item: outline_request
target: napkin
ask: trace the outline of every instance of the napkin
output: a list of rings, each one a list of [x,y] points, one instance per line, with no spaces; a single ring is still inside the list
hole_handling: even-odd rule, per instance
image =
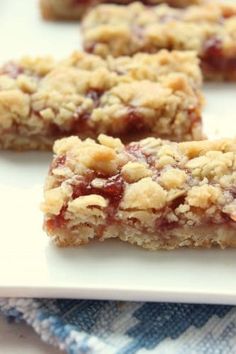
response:
[[[27,322],[41,336],[42,340],[61,349],[70,354],[168,354],[203,354],[229,354],[236,353],[236,309],[230,306],[158,303],[107,301],[44,299],[33,299],[5,298],[0,300],[0,311],[10,320]]]

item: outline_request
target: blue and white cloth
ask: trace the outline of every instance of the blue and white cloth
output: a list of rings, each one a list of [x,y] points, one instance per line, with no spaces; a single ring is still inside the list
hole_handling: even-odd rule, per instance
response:
[[[44,341],[58,347],[70,354],[173,354],[236,354],[236,308],[231,306],[203,305],[158,303],[147,303],[108,301],[38,299],[0,299],[0,311],[11,320],[22,320],[31,325]]]

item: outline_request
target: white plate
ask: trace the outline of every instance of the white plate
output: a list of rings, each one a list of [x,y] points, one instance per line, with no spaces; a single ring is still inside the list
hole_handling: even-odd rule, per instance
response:
[[[117,241],[108,241],[104,243],[95,243],[79,249],[58,249],[51,244],[42,230],[42,216],[39,210],[42,193],[42,187],[51,157],[49,153],[24,153],[0,152],[0,296],[71,297],[78,298],[138,300],[153,300],[236,304],[236,283],[235,279],[236,259],[236,250],[182,250],[170,252],[150,252]],[[38,16],[36,0],[15,1],[11,0],[2,0],[0,6],[0,24],[1,60],[13,58],[26,53],[36,54],[49,53],[62,57],[77,47],[78,31],[77,24],[51,24],[43,23]],[[207,101],[204,117],[206,132],[211,136],[235,136],[236,100],[236,84],[209,84],[205,89]]]

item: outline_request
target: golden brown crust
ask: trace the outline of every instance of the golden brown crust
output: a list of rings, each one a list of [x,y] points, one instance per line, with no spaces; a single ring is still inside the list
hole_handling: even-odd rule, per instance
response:
[[[194,53],[180,53],[163,51],[156,55],[139,54],[133,58],[124,57],[116,59],[112,58],[105,60],[93,55],[77,52],[66,59],[58,63],[49,58],[24,58],[16,62],[10,62],[2,67],[0,75],[0,147],[16,149],[48,149],[57,138],[76,134],[82,138],[91,137],[96,138],[99,133],[109,133],[130,141],[134,135],[144,137],[148,135],[167,137],[174,140],[202,139],[201,122],[202,94],[199,90],[201,83],[201,74],[198,67],[198,61]]]
[[[236,246],[236,196],[235,192],[236,172],[236,140],[227,139],[216,141],[208,141],[177,143],[150,138],[124,146],[120,140],[101,135],[98,143],[90,139],[82,141],[75,136],[55,142],[54,149],[55,155],[45,187],[45,199],[42,207],[45,214],[45,230],[61,245],[77,245],[86,243],[93,239],[103,240],[115,237],[152,249],[165,248],[169,249],[183,246],[206,247],[217,245],[223,247]]]
[[[88,4],[82,3],[76,5],[73,0],[39,0],[40,5],[40,9],[42,17],[46,20],[51,20],[55,21],[60,20],[79,20],[86,11],[92,1],[88,0]]]
[[[192,228],[193,227],[188,227],[184,228],[182,227],[171,230],[166,230],[164,236],[162,231],[156,232],[155,236],[146,232],[141,232],[126,225],[125,226],[121,225],[120,227],[113,228],[109,225],[106,230],[106,235],[102,238],[97,237],[98,240],[102,242],[111,238],[118,238],[122,241],[153,251],[158,250],[173,250],[179,248],[207,248],[219,247],[223,249],[228,248],[235,248],[236,246],[235,230],[233,228],[229,229],[228,227],[220,226],[208,226]],[[53,242],[60,247],[76,247],[85,245],[92,240],[93,235],[91,227],[78,226],[77,232],[68,232],[68,230],[58,230],[57,235],[53,237]]]
[[[39,4],[42,17],[46,20],[54,20],[55,18],[55,12],[54,14],[53,10],[50,5],[49,1],[45,0],[39,0]]]

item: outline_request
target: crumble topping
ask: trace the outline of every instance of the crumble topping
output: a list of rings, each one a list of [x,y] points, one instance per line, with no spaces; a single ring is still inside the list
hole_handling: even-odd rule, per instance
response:
[[[122,175],[126,181],[130,183],[139,181],[141,179],[145,177],[148,177],[153,174],[152,173],[148,168],[147,164],[137,163],[139,162],[133,162],[129,161],[127,164],[122,167],[121,171]]]
[[[151,138],[132,143],[125,146],[121,141],[103,135],[99,138],[100,144],[90,139],[83,141],[76,137],[67,138],[57,141],[54,146],[55,156],[45,189],[45,200],[42,208],[46,215],[45,220],[46,230],[53,235],[57,232],[63,212],[63,227],[68,228],[71,233],[76,232],[76,226],[83,222],[87,225],[100,224],[99,237],[103,237],[105,228],[114,225],[123,224],[141,231],[148,230],[152,233],[168,230],[178,227],[200,227],[206,225],[221,225],[226,224],[230,227],[235,227],[236,214],[235,210],[236,202],[236,197],[234,184],[236,179],[236,144],[235,140],[226,139],[217,141],[209,141],[177,143]],[[55,161],[62,156],[66,156],[59,165]],[[158,162],[165,157],[168,162],[163,165]],[[64,173],[57,173],[63,169]]]

